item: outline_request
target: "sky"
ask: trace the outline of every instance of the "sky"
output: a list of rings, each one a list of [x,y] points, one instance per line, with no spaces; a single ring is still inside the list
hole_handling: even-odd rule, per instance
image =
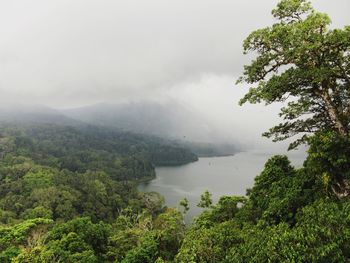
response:
[[[235,134],[253,130],[253,133],[246,133],[248,137],[261,132],[275,122],[279,105],[264,107],[260,105],[249,105],[242,107],[237,106],[238,99],[248,90],[245,85],[236,86],[235,81],[242,73],[243,65],[249,63],[251,57],[242,55],[242,42],[251,31],[274,23],[270,12],[277,4],[277,0],[137,0],[56,0],[10,1],[0,0],[0,103],[25,103],[42,104],[57,108],[68,108],[104,102],[119,102],[145,100],[153,100],[160,102],[175,100],[192,107],[219,125]],[[350,0],[312,0],[315,9],[329,14],[335,28],[350,24]]]

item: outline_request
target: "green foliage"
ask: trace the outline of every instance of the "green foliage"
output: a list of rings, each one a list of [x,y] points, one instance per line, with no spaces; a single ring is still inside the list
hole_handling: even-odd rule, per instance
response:
[[[322,181],[325,188],[331,193],[339,197],[349,196],[350,192],[350,187],[349,183],[350,179],[350,137],[339,136],[337,133],[331,132],[320,132],[309,139],[310,147],[308,151],[309,155],[306,161],[306,165],[310,171],[312,173],[318,176]]]
[[[286,156],[275,156],[268,160],[262,173],[255,178],[255,186],[250,190],[249,197],[249,204],[243,210],[248,209],[253,223],[262,218],[267,223],[273,223],[286,222],[290,224],[294,224],[296,212],[298,208],[313,201],[317,197],[322,195],[322,192],[320,184],[315,176],[306,173],[305,169],[296,170],[291,166],[289,161]]]
[[[224,222],[231,219],[235,217],[236,214],[239,210],[239,205],[241,205],[245,203],[246,202],[246,198],[245,197],[235,196],[222,196],[219,200],[216,206],[213,208],[211,217],[211,221],[216,222]]]
[[[130,251],[122,261],[124,263],[153,263],[158,257],[158,248],[159,244],[156,237],[155,233],[151,232],[148,232],[141,240],[141,245],[137,247]]]
[[[205,208],[210,208],[212,204],[212,194],[207,190],[201,195],[201,199],[200,201],[197,205],[198,207]]]
[[[158,214],[163,210],[164,204],[164,199],[159,193],[155,192],[150,192],[148,193],[142,193],[141,196],[142,201],[144,204],[147,210],[154,216]]]
[[[309,205],[300,210],[297,217],[297,223],[295,227],[291,228],[285,223],[280,224],[267,227],[252,226],[242,230],[242,242],[237,246],[233,246],[227,256],[227,262],[309,262],[346,262],[349,258],[349,216],[349,202],[343,203],[338,203],[325,199],[321,199],[316,202]]]
[[[106,251],[107,244],[110,231],[110,226],[103,223],[94,224],[87,218],[78,218],[66,223],[60,224],[56,224],[48,233],[43,243],[38,246],[22,252],[17,258],[17,262],[31,262],[28,260],[34,260],[34,262],[100,262],[104,259],[104,255]]]
[[[121,132],[111,129],[92,126],[81,126],[75,127],[51,125],[25,125],[17,126],[8,124],[4,127],[0,127],[0,132],[3,136],[2,140],[6,141],[6,146],[4,146],[7,155],[22,156],[28,157],[38,164],[81,173],[88,171],[103,171],[110,175],[113,179],[122,180],[132,180],[146,178],[153,178],[155,175],[153,165],[175,165],[184,164],[198,160],[195,154],[186,148],[171,144],[164,140],[154,137]]]
[[[222,197],[217,204],[202,213],[196,220],[186,235],[176,258],[178,262],[346,262],[349,258],[350,221],[349,212],[350,202],[349,198],[341,200],[329,198],[319,177],[312,174],[310,167],[297,170],[291,166],[289,160],[284,156],[275,156],[268,160],[262,173],[256,178],[254,186],[249,192],[248,198],[242,197]]]
[[[303,167],[299,169],[292,167],[286,156],[275,156],[267,161],[261,174],[256,177],[254,185],[248,192],[247,197],[231,196],[222,196],[214,206],[209,191],[204,192],[201,198],[200,206],[207,209],[186,230],[182,213],[177,210],[164,207],[164,199],[157,193],[139,193],[131,182],[114,180],[104,171],[73,172],[55,167],[39,165],[27,157],[16,156],[12,154],[0,160],[0,203],[1,207],[0,216],[1,222],[8,225],[0,227],[0,252],[1,260],[7,262],[190,262],[343,262],[349,259],[350,230],[349,214],[350,202],[345,192],[338,192],[336,187],[342,178],[347,179],[349,168],[349,145],[348,140],[334,132],[321,132],[310,138],[309,156]],[[181,203],[186,213],[188,206],[188,202],[185,198]],[[19,144],[23,148],[28,142],[24,140]],[[119,160],[115,162],[119,167],[123,167]]]
[[[22,216],[25,219],[30,219],[41,218],[52,219],[53,217],[53,213],[50,209],[43,206],[37,206],[33,208],[29,208],[25,210]]]
[[[150,213],[145,209],[143,213],[136,215],[129,212],[131,211],[126,211],[118,219],[115,228],[115,232],[110,239],[108,257],[111,260],[115,260],[119,262],[155,262],[155,260],[172,260],[175,256],[182,242],[185,232],[185,226],[183,222],[183,218],[181,213],[175,209],[166,209],[165,211],[153,219]]]
[[[53,185],[53,173],[50,171],[41,170],[37,171],[33,171],[33,168],[30,172],[26,173],[24,177],[23,178],[24,187],[26,191],[32,191],[33,189],[40,188],[45,188],[49,187]]]
[[[256,178],[253,187],[247,191],[247,196],[224,196],[214,205],[210,193],[205,191],[198,206],[205,209],[186,230],[183,215],[189,210],[188,199],[183,199],[180,203],[184,210],[183,214],[176,209],[164,207],[164,199],[157,193],[139,193],[133,181],[155,176],[153,164],[181,164],[196,160],[196,156],[187,150],[152,137],[147,137],[92,127],[65,127],[53,125],[16,127],[11,125],[0,129],[0,261],[24,263],[69,262],[128,262],[132,263],[177,262],[350,262],[350,141],[348,133],[349,123],[349,47],[350,27],[340,30],[327,28],[330,22],[327,15],[316,13],[306,0],[282,0],[272,13],[279,22],[270,27],[253,32],[244,43],[245,51],[256,51],[258,56],[245,70],[242,80],[251,84],[258,83],[240,102],[263,102],[270,103],[294,97],[282,111],[286,122],[272,129],[267,135],[279,140],[300,133],[318,131],[312,136],[303,137],[310,145],[304,167],[297,169],[291,166],[287,156],[275,156],[267,161],[263,170]]]
[[[9,224],[5,227],[0,226],[1,237],[0,244],[1,262],[109,262],[126,260],[143,262],[174,258],[184,235],[183,216],[176,210],[164,209],[164,198],[157,193],[138,193],[133,180],[154,176],[154,168],[151,161],[156,161],[158,157],[150,156],[155,151],[169,151],[168,155],[162,157],[163,161],[175,158],[177,153],[181,154],[182,162],[187,162],[190,155],[183,149],[164,144],[156,139],[111,131],[104,131],[94,128],[89,129],[54,126],[41,126],[19,127],[6,126],[1,129],[0,182],[0,223]],[[48,219],[55,220],[51,228],[36,227],[35,222],[52,222]]]
[[[193,162],[198,160],[197,156],[192,153],[185,148],[179,147],[178,146],[174,147],[161,147],[157,146],[157,147],[152,148],[151,152],[150,159],[152,163],[158,166],[173,166],[185,164],[189,162]]]
[[[204,227],[194,228],[188,231],[186,235],[182,245],[176,257],[176,262],[187,262],[191,263],[204,262],[224,262],[225,258],[228,253],[230,248],[239,242],[240,238],[239,235],[239,231],[233,222],[225,222],[213,225],[212,227]]]
[[[21,223],[11,226],[0,226],[0,262],[11,262],[11,259],[17,256],[21,251],[20,246],[31,245],[36,242],[38,237],[38,232],[40,236],[40,227],[50,224],[52,221],[47,219],[43,219],[37,218],[38,219],[33,219],[25,221]]]
[[[183,216],[175,209],[167,209],[164,213],[160,214],[154,221],[154,228],[157,232],[159,245],[159,255],[164,259],[168,260],[172,260],[177,253],[178,250],[181,245],[183,239],[185,234],[185,226],[183,222]]]
[[[331,19],[325,14],[316,12],[311,8],[310,3],[304,0],[282,0],[272,14],[278,21],[271,26],[252,32],[244,42],[244,53],[254,52],[258,55],[249,65],[245,66],[243,76],[239,81],[254,85],[239,103],[258,103],[263,101],[267,104],[275,102],[288,102],[286,107],[282,108],[280,115],[286,121],[274,127],[263,135],[273,137],[275,141],[285,139],[298,134],[302,135],[295,143],[291,144],[291,148],[295,147],[301,142],[305,142],[307,135],[319,130],[333,130],[343,136],[347,136],[349,132],[350,116],[350,99],[349,95],[350,85],[350,56],[349,52],[350,42],[350,27],[346,25],[345,29],[329,29]]]
[[[189,206],[189,202],[187,198],[183,198],[185,199],[180,200],[179,204],[182,208],[183,206],[183,213],[185,214],[189,211],[190,207]]]

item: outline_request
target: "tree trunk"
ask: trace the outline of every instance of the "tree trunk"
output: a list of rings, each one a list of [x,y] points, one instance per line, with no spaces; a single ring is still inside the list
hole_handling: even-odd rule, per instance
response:
[[[350,184],[349,180],[347,180],[343,178],[344,179],[339,180],[336,184],[331,187],[332,190],[334,195],[338,197],[340,199],[345,197],[349,197],[350,195]]]
[[[348,135],[348,130],[341,120],[340,115],[341,115],[336,108],[332,101],[327,89],[323,89],[320,93],[321,96],[325,104],[326,109],[330,118],[334,124],[334,126],[337,131],[341,136],[345,136]]]

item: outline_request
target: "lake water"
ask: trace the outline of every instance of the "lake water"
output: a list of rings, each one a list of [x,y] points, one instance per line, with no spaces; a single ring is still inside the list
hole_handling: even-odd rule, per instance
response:
[[[190,205],[190,209],[186,217],[186,221],[189,221],[193,216],[198,215],[202,210],[196,206],[200,199],[200,195],[206,190],[212,193],[215,203],[221,195],[245,195],[246,189],[252,187],[254,182],[254,178],[261,172],[265,163],[273,154],[260,153],[242,152],[233,156],[221,157],[199,158],[199,161],[182,166],[168,167],[156,167],[156,178],[150,181],[140,183],[139,190],[146,192],[156,191],[165,197],[165,202],[167,206],[177,207],[180,200],[186,197],[189,201]],[[305,158],[305,154],[296,153],[287,155],[295,166],[301,166]]]

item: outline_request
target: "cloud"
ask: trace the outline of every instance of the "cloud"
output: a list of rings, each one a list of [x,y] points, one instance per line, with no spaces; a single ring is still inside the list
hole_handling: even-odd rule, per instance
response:
[[[259,135],[278,121],[277,113],[280,105],[265,107],[261,105],[247,105],[241,108],[237,104],[238,100],[247,90],[246,86],[235,87],[235,80],[242,72],[243,65],[249,63],[249,57],[242,55],[242,42],[251,31],[274,23],[270,13],[277,4],[278,0],[190,0],[150,0],[146,1],[126,0],[36,0],[32,1],[12,0],[0,2],[0,102],[25,103],[36,103],[61,108],[74,107],[102,102],[113,102],[143,100],[153,100],[160,101],[175,100],[195,109],[223,131],[227,138],[238,138],[253,145],[266,143]],[[317,9],[330,15],[334,27],[341,27],[349,23],[350,0],[313,0],[312,2]]]
[[[150,97],[182,83],[199,81],[204,74],[225,75],[237,77],[248,59],[242,55],[242,40],[254,29],[271,24],[272,20],[270,12],[278,1],[272,0],[260,1],[256,0],[240,1],[222,0],[218,1],[208,0],[192,1],[184,0],[170,1],[158,0],[140,1],[88,0],[22,1],[14,0],[0,2],[0,90],[2,100],[19,102],[28,101],[62,107],[75,106],[109,100],[120,100]],[[319,0],[313,2],[323,11],[330,12],[335,23],[341,25],[348,22],[349,1],[343,0],[328,2]]]

